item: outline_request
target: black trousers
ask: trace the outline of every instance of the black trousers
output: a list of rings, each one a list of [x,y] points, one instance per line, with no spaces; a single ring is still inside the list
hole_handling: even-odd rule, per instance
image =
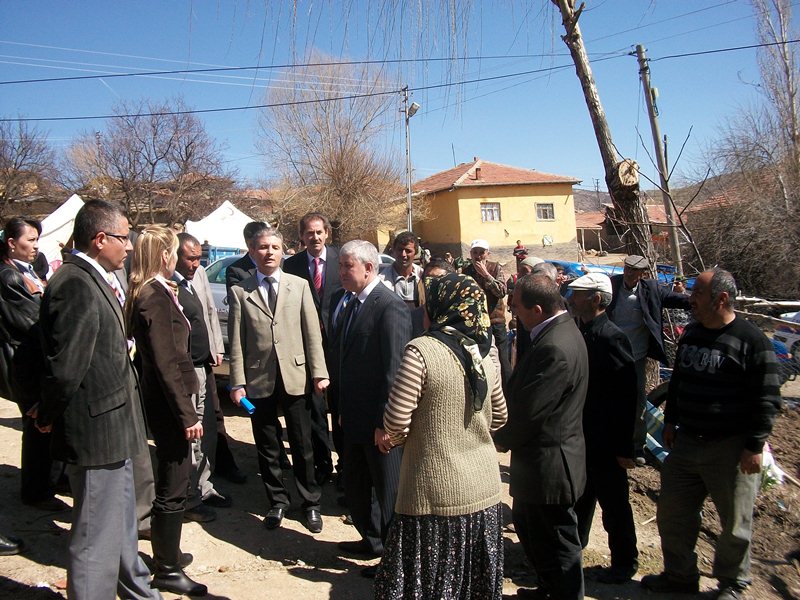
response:
[[[50,448],[51,434],[38,431],[35,426],[35,420],[23,414],[22,419],[21,464],[21,484],[20,491],[22,503],[31,504],[54,497],[54,484],[59,474],[54,472],[54,467],[63,469],[63,465],[59,462],[54,463],[50,454]]]
[[[512,516],[516,531],[525,551],[539,578],[540,588],[548,592],[554,600],[582,600],[584,596],[584,584],[582,566],[582,550],[577,527],[577,518],[572,505],[533,504],[513,500]]]
[[[506,391],[507,384],[511,375],[512,371],[511,365],[508,352],[508,332],[505,324],[495,323],[490,326],[498,351],[501,370],[501,377],[503,390]]]
[[[184,511],[188,495],[189,478],[192,465],[190,454],[190,445],[183,435],[184,431],[176,429],[174,433],[164,431],[159,428],[151,428],[156,447],[157,465],[155,471],[155,499],[153,503],[153,512],[170,513]]]
[[[339,421],[340,417],[339,406],[339,395],[338,386],[332,382],[327,391],[327,396],[331,417],[331,437],[334,448],[338,456],[336,467],[338,473],[343,473],[344,459],[345,449],[343,431]]]
[[[629,500],[629,489],[627,471],[620,467],[613,456],[606,456],[599,460],[587,460],[587,480],[584,493],[575,505],[575,510],[578,520],[578,529],[583,549],[587,546],[596,504],[599,503],[602,511],[602,522],[608,538],[612,567],[624,570],[638,568],[638,557],[637,542],[632,510]]]
[[[311,421],[308,395],[291,396],[286,393],[282,378],[278,373],[273,394],[266,398],[251,399],[256,409],[251,418],[252,429],[257,450],[260,473],[271,508],[288,508],[291,503],[289,493],[283,481],[279,457],[283,445],[278,433],[280,426],[278,419],[278,405],[282,407],[287,426],[288,439],[292,454],[292,467],[298,492],[304,509],[319,509],[320,504],[321,490],[315,479],[313,448],[311,438]]]
[[[381,453],[373,443],[349,443],[345,442],[345,498],[355,526],[359,533],[375,553],[383,552],[383,545],[393,516],[399,482],[400,465],[402,460],[402,447],[396,447],[387,454]]]
[[[312,443],[314,464],[316,471],[322,475],[327,475],[331,473],[333,469],[331,451],[329,439],[328,413],[324,395],[311,394],[309,400],[311,424],[311,439]]]

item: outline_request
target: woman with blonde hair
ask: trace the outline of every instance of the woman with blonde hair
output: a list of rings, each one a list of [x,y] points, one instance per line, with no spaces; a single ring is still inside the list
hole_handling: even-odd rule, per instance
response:
[[[170,228],[150,225],[137,239],[133,257],[125,313],[128,332],[134,338],[146,418],[156,446],[157,465],[156,492],[152,515],[152,544],[155,569],[151,586],[166,591],[193,596],[206,595],[207,588],[186,576],[181,567],[180,540],[191,467],[190,442],[202,436],[203,431],[191,395],[198,393],[198,384],[190,354],[189,338],[190,326],[177,300],[176,285],[170,280],[177,261],[178,238]]]

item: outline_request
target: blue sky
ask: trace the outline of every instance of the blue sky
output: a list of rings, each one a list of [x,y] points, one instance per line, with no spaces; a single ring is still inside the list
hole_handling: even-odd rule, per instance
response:
[[[459,57],[483,57],[450,65],[445,61],[420,61],[385,65],[392,82],[388,89],[417,88],[565,66],[546,72],[412,92],[412,99],[424,106],[411,121],[412,155],[415,180],[429,175],[477,156],[490,161],[574,176],[590,189],[604,173],[583,97],[565,45],[561,40],[562,27],[550,0],[458,2],[464,13],[451,17],[460,25],[454,40],[442,24],[448,17],[435,8],[431,14],[417,14],[418,6],[439,5],[438,0],[427,2],[356,1],[281,2],[177,1],[74,1],[0,0],[0,81],[157,70],[287,64],[297,63],[313,48],[341,60],[446,58],[452,46]],[[696,171],[720,124],[742,107],[758,101],[756,51],[751,50],[669,59],[674,54],[748,45],[757,42],[752,9],[747,0],[588,0],[580,22],[615,143],[622,154],[640,161],[644,175],[657,179],[637,133],[637,126],[650,153],[652,144],[635,57],[625,55],[638,43],[644,44],[651,59],[652,83],[658,88],[661,129],[670,139],[669,156],[674,159],[690,128],[694,128],[677,173],[690,175]],[[0,114],[7,117],[67,117],[110,114],[115,101],[146,98],[161,101],[181,94],[190,108],[205,109],[263,104],[268,85],[292,79],[291,68],[240,72],[0,85]],[[242,178],[257,181],[266,169],[254,146],[256,109],[200,115],[209,133],[227,146],[224,157]],[[102,120],[38,122],[56,148],[64,148],[77,133],[104,127]],[[404,128],[400,112],[384,141],[403,160]]]

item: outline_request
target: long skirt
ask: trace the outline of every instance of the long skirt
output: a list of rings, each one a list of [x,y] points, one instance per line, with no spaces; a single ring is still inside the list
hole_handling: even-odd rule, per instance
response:
[[[503,568],[502,505],[498,504],[471,514],[448,517],[430,515],[414,516],[395,514],[389,530],[382,559],[375,580],[375,598],[387,599],[461,600],[502,599]]]

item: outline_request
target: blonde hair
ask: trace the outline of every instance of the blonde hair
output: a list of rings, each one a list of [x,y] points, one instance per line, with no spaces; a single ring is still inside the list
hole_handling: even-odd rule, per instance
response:
[[[155,278],[164,268],[163,257],[164,251],[171,255],[176,254],[179,246],[179,240],[174,230],[163,226],[152,225],[145,228],[139,236],[136,241],[131,263],[131,271],[129,277],[129,285],[124,310],[126,324],[129,334],[131,330],[133,307],[144,286]]]

